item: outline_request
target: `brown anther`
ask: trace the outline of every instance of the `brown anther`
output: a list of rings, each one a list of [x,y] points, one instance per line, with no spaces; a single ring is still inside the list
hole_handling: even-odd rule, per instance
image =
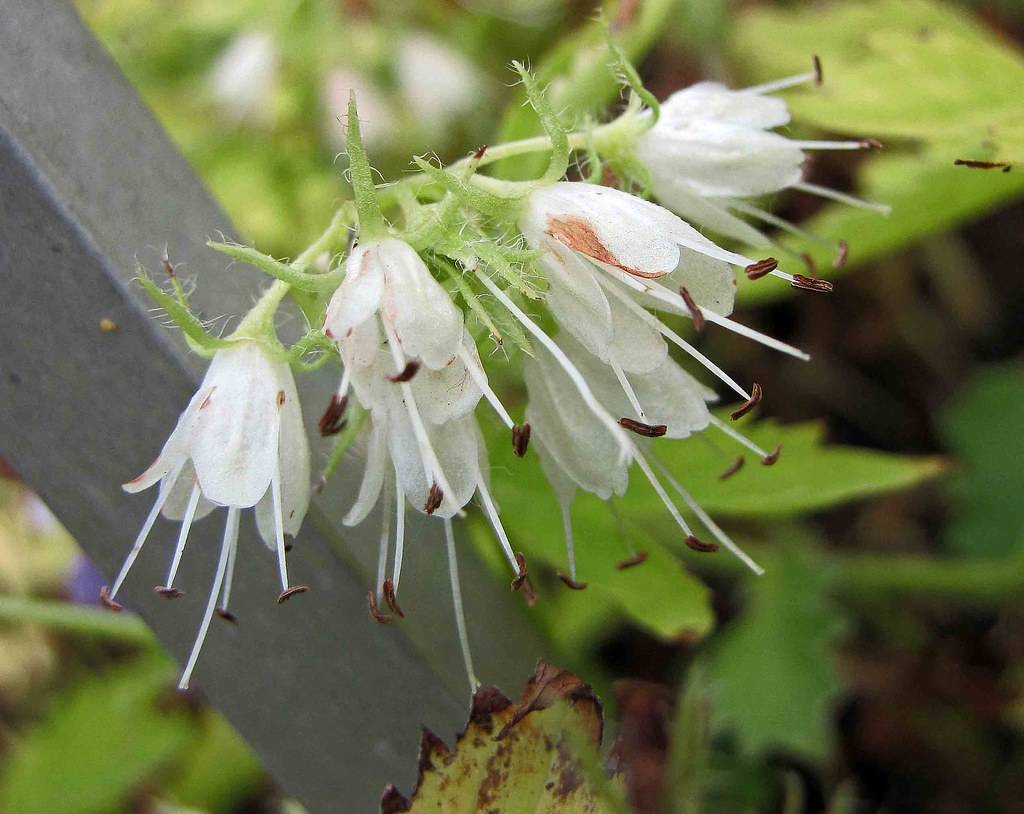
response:
[[[474,152],[472,157],[474,161],[478,161],[482,159],[488,148],[488,144],[484,144],[477,148]]]
[[[530,579],[525,558],[521,552],[517,552],[515,556],[518,567],[518,573],[511,583],[512,590],[521,591],[524,595],[528,606],[532,607],[537,602],[537,594]]]
[[[167,599],[175,599],[183,595],[183,592],[172,586],[156,586],[152,589],[156,593]]]
[[[170,262],[168,253],[167,253],[166,248],[161,257],[161,263],[164,271],[170,278],[174,278],[176,276],[175,271],[175,265]]]
[[[744,456],[739,456],[726,470],[719,475],[719,480],[723,481],[730,478],[742,469],[745,463],[745,460]]]
[[[123,610],[124,606],[110,597],[108,586],[104,586],[100,589],[99,596],[100,602],[106,607],[112,611],[119,612]]]
[[[706,542],[699,539],[691,534],[686,537],[685,543],[691,550],[702,553],[712,553],[719,550],[719,544],[712,542]]]
[[[807,277],[799,274],[795,274],[791,283],[792,288],[828,293],[832,291],[834,287],[832,283],[826,280]]]
[[[651,425],[634,420],[627,417],[623,417],[618,420],[619,425],[639,435],[650,438],[655,438],[664,436],[667,431],[667,425]]]
[[[382,612],[378,606],[375,591],[371,590],[367,593],[368,610],[371,617],[380,624],[391,624],[393,621],[393,617]]]
[[[238,620],[235,614],[226,609],[219,607],[215,609],[218,616],[226,621],[236,625],[238,624]]]
[[[731,413],[731,419],[735,421],[747,414],[756,406],[759,404],[763,396],[763,391],[760,385],[755,381],[751,386],[751,397],[739,407]]]
[[[389,382],[393,382],[396,384],[411,381],[413,377],[420,368],[420,363],[410,359],[402,369],[400,373],[396,373],[387,377]]]
[[[525,424],[512,426],[512,441],[514,454],[520,458],[524,457],[527,451],[531,435],[531,426],[527,423],[523,423]]]
[[[860,140],[860,146],[864,149],[880,150],[885,148],[882,142],[875,138],[868,138]]]
[[[812,59],[813,61],[813,68],[815,76],[815,85],[820,87],[823,83],[823,71],[821,59],[818,55],[813,55]]]
[[[444,497],[444,492],[435,480],[431,485],[424,507],[424,512],[431,516],[442,504]]]
[[[290,542],[286,542],[284,546],[285,553],[290,553],[294,547],[294,543]]]
[[[778,461],[781,454],[782,447],[781,443],[768,455],[762,459],[762,464],[766,466],[770,466],[775,464]]]
[[[751,280],[757,280],[767,275],[778,268],[778,260],[773,257],[768,257],[746,266],[744,270],[747,277]]]
[[[616,569],[622,571],[639,565],[645,562],[648,557],[648,553],[644,550],[637,552],[632,556],[616,563]]]
[[[849,244],[844,240],[838,241],[837,254],[832,264],[834,268],[838,269],[844,267],[847,262],[849,254]]]
[[[405,615],[398,603],[397,604],[396,593],[392,579],[385,579],[382,586],[382,594],[387,604],[394,614],[404,619]]]
[[[292,596],[310,591],[309,590],[308,586],[299,585],[301,586],[296,586],[290,587],[279,594],[277,598],[277,604],[280,605],[289,600]]]
[[[560,571],[556,574],[562,582],[569,588],[577,591],[586,589],[589,583],[576,581],[569,576]]]
[[[804,251],[799,254],[801,259],[808,271],[808,272],[811,277],[817,277],[818,274],[817,265],[812,256],[808,252]]]
[[[1005,162],[995,162],[979,160],[965,159],[957,159],[953,162],[955,166],[964,166],[968,168],[981,169],[1002,169],[1004,173],[1009,171],[1011,165]]]
[[[688,291],[685,287],[680,287],[679,292],[681,297],[690,313],[694,327],[697,332],[701,332],[705,325],[705,320],[702,312]]]

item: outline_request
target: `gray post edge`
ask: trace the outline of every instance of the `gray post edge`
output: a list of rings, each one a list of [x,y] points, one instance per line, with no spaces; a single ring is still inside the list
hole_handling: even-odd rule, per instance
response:
[[[193,301],[203,316],[238,315],[265,281],[257,272],[228,264],[203,245],[209,235],[234,233],[225,217],[66,0],[0,0],[0,452],[9,458],[109,578],[117,571],[154,495],[127,496],[118,486],[152,461],[198,381],[204,365],[186,352],[178,336],[155,320],[139,288],[131,283],[136,257],[156,272],[161,248],[198,284]],[[274,560],[245,518],[232,604],[241,622],[237,629],[216,619],[194,679],[258,753],[281,786],[313,811],[375,811],[381,790],[390,781],[409,791],[415,775],[419,727],[424,724],[448,740],[465,721],[469,697],[456,638],[440,523],[412,522],[402,589],[405,621],[385,629],[368,619],[366,605],[379,531],[374,521],[339,536],[339,518],[361,473],[355,465],[317,498],[289,559],[294,583],[310,585],[312,591],[278,607]],[[162,581],[176,529],[161,520],[121,595],[179,660],[189,651],[209,588],[224,514],[220,511],[195,525],[179,581],[187,595],[171,604],[150,591]],[[470,633],[481,679],[515,692],[543,650],[519,600],[459,544]],[[313,426],[333,384],[329,371],[299,378],[307,422]],[[98,327],[104,317],[119,326],[113,334]]]

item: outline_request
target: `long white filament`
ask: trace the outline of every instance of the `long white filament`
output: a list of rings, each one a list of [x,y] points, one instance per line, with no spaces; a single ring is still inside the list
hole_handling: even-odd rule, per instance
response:
[[[478,276],[482,283],[529,332],[552,353],[558,363],[565,371],[587,405],[598,419],[607,427],[620,446],[620,462],[628,459],[632,445],[625,433],[614,418],[604,409],[593,394],[582,375],[557,344],[538,326],[484,273],[480,272]]]
[[[452,522],[449,518],[445,518],[444,522],[449,568],[449,572],[457,630],[467,676],[470,685],[471,693],[475,693],[481,684],[475,673],[471,654],[462,599]]]
[[[653,455],[655,461],[663,476],[672,488],[679,494],[701,522],[721,544],[756,574],[760,576],[764,574],[764,570],[731,539],[703,509],[692,496],[673,476],[661,461]]]
[[[443,494],[443,499],[459,517],[465,517],[465,512],[455,502],[455,494],[446,477],[431,443],[411,388],[408,382],[400,382],[405,406],[410,419],[428,483],[436,481]],[[386,321],[381,320],[388,340],[388,345],[398,374],[402,373],[406,366],[406,360],[396,335]]]
[[[165,477],[166,488],[162,488],[164,484],[159,488],[157,498],[135,540],[109,593],[109,598],[112,602],[136,560],[172,490],[174,484],[180,475],[183,463]]]
[[[885,215],[891,214],[891,206],[862,199],[830,188],[807,182],[799,182],[792,185],[794,188],[813,195],[855,207],[875,211]]]
[[[283,591],[287,591],[290,587],[289,582],[284,538],[283,513],[281,497],[280,476],[279,465],[275,465],[275,469],[271,481],[272,499],[276,546],[279,574]]]
[[[847,150],[851,151],[856,150],[870,149],[871,145],[861,141],[857,141],[811,140],[797,140],[789,139],[790,144],[804,150]]]
[[[384,487],[384,496],[381,513],[382,517],[375,589],[377,601],[379,605],[383,597],[383,583],[386,571],[389,546],[390,530],[390,517],[391,482],[389,477],[385,477]]]
[[[194,669],[209,629],[211,620],[216,608],[217,599],[224,579],[230,552],[237,539],[239,509],[233,506],[228,508],[228,512],[219,560],[204,615],[191,652],[177,687],[182,690],[188,689],[191,676]]]
[[[576,565],[574,541],[574,536],[571,515],[571,507],[569,503],[564,501],[560,501],[561,512],[570,577],[575,583],[576,579]]]
[[[596,278],[601,285],[641,319],[648,323],[668,339],[697,361],[746,400],[750,398],[749,394],[721,368],[672,330],[616,286],[613,281],[608,280],[599,274]]]
[[[396,482],[395,486],[396,502],[396,543],[392,574],[392,584],[394,592],[397,593],[400,579],[404,555],[406,502],[404,489],[399,481],[399,476],[396,468],[395,474]]]
[[[622,368],[616,363],[613,360],[610,365],[623,391],[640,420],[646,420],[646,415],[634,390],[628,380]]]
[[[224,579],[220,610],[226,614],[228,610],[230,597],[237,554],[237,546],[239,511],[236,507],[229,507],[227,521],[229,525],[233,523],[234,527],[231,533],[232,542],[229,551],[226,573]],[[224,534],[228,534],[227,527]]]
[[[515,423],[489,384],[486,375],[464,345],[460,345],[458,355],[465,365],[471,377],[492,407],[509,429],[515,428]]]
[[[760,95],[774,92],[807,83],[818,79],[818,73],[815,71],[810,71],[742,89],[740,92]]]
[[[692,531],[670,497],[667,493],[643,455],[635,449],[634,457],[641,470],[675,521],[687,536],[692,536]]]
[[[198,480],[194,485],[183,517],[176,547],[164,586],[169,589],[173,588],[173,584],[187,541],[191,525],[194,519],[201,493]]]
[[[715,427],[728,436],[764,459],[770,454],[761,447],[728,424],[712,414],[710,417],[710,421]]]
[[[477,482],[477,488],[486,514],[501,544],[503,552],[515,573],[519,574],[519,565],[490,494],[482,475]]]

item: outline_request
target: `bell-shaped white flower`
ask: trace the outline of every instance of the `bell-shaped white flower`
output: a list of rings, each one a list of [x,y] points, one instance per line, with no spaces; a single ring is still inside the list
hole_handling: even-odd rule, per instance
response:
[[[715,82],[701,82],[673,93],[662,105],[658,121],[639,139],[635,147],[636,156],[649,171],[655,198],[685,218],[715,232],[752,245],[766,245],[768,238],[758,229],[737,216],[734,211],[795,233],[800,229],[745,200],[792,188],[851,204],[888,212],[888,208],[802,181],[807,150],[856,150],[879,146],[874,140],[848,141],[796,140],[772,131],[791,122],[786,102],[766,94],[820,78],[818,70],[764,85],[735,91]]]
[[[239,511],[254,506],[259,530],[266,544],[277,552],[282,591],[279,602],[306,588],[289,586],[284,536],[297,534],[307,511],[310,497],[310,467],[308,443],[302,422],[301,407],[289,365],[272,358],[259,342],[244,340],[217,351],[202,382],[155,461],[144,473],[122,487],[131,494],[158,485],[158,496],[112,588],[101,595],[108,606],[117,609],[116,596],[160,514],[181,523],[179,537],[165,583],[155,590],[171,599],[181,592],[173,585],[192,523],[218,506],[227,506],[227,521],[219,566],[200,633],[180,683],[186,688],[214,609],[229,619],[228,602],[237,541]]]

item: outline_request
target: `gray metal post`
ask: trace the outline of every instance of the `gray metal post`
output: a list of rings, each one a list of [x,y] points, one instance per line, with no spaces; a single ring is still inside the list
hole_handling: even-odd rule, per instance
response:
[[[202,245],[209,235],[233,230],[188,166],[66,0],[0,0],[0,453],[10,459],[107,575],[114,574],[153,498],[123,495],[118,485],[149,465],[191,394],[203,366],[186,353],[177,335],[155,322],[138,288],[130,283],[136,256],[155,270],[160,249],[167,243],[173,260],[199,279],[194,304],[208,317],[242,312],[262,278],[225,262]],[[313,590],[278,607],[273,560],[245,519],[236,580],[238,627],[215,625],[194,678],[258,753],[284,789],[315,811],[373,811],[385,782],[412,783],[419,725],[449,734],[465,720],[468,698],[447,589],[443,542],[436,525],[414,524],[403,584],[404,623],[385,629],[369,620],[365,602],[377,540],[372,525],[337,537],[338,519],[358,473],[347,472],[316,501],[290,559],[295,581]],[[142,614],[168,649],[180,658],[188,651],[210,583],[223,513],[197,523],[179,582],[189,593],[172,604],[154,595],[173,542],[173,527],[162,520],[122,595],[127,605]],[[542,650],[518,600],[467,555],[463,567],[470,631],[482,680],[514,690]],[[326,403],[329,375],[299,379],[310,425]],[[113,320],[117,332],[100,330],[101,319]]]

